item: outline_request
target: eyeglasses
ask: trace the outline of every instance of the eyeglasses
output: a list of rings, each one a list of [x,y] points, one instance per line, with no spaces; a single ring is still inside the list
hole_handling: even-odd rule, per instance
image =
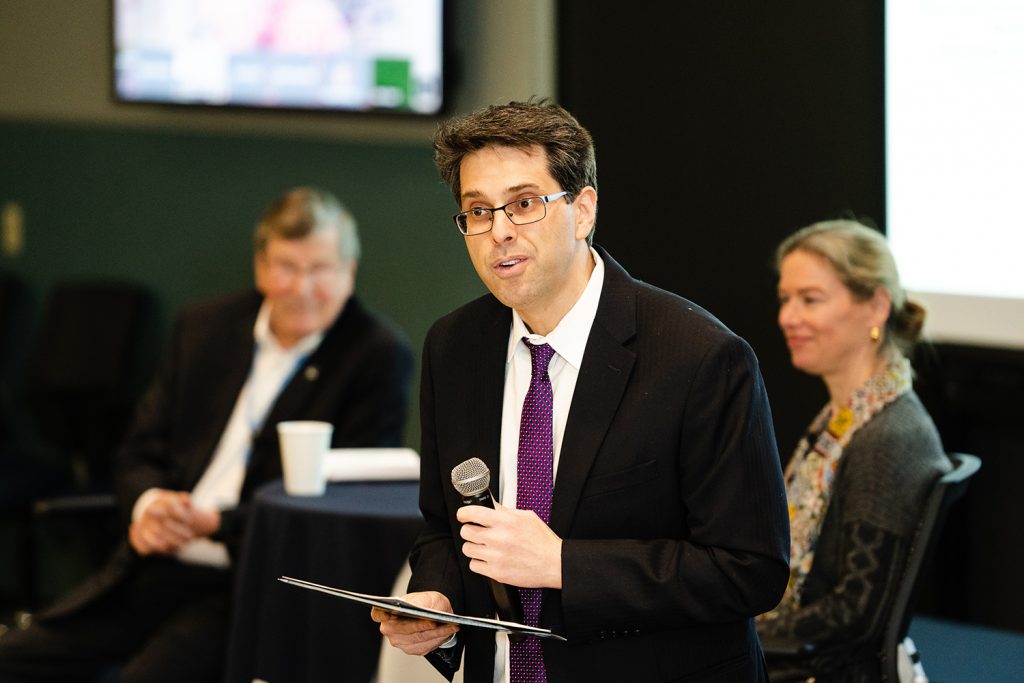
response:
[[[494,212],[502,210],[513,224],[522,225],[538,222],[546,217],[546,207],[549,202],[567,195],[567,190],[556,193],[542,196],[531,196],[519,198],[503,206],[491,208],[481,207],[476,207],[452,216],[461,234],[468,236],[485,233],[493,228]]]
[[[268,258],[266,262],[269,274],[276,281],[282,284],[290,284],[300,277],[308,276],[314,285],[321,286],[333,283],[341,269],[339,265],[323,263],[318,263],[305,267],[287,260],[272,259]]]

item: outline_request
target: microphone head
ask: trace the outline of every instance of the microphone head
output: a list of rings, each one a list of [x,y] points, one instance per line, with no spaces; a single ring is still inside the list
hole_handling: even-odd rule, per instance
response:
[[[478,458],[472,458],[461,463],[454,468],[451,473],[453,486],[462,496],[467,497],[475,496],[488,489],[490,478],[490,471],[484,462]]]

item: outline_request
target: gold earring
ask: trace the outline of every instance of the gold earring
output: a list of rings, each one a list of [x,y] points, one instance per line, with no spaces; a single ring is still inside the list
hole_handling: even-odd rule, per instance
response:
[[[871,326],[869,333],[871,341],[877,343],[880,339],[880,328],[877,326]]]

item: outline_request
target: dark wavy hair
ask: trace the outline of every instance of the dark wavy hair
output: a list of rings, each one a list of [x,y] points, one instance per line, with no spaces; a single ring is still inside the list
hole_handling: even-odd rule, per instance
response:
[[[588,186],[597,189],[596,159],[593,141],[589,132],[564,108],[545,99],[489,106],[465,115],[453,117],[440,124],[433,138],[435,164],[443,181],[448,185],[457,204],[461,205],[460,165],[466,155],[492,145],[499,145],[525,149],[538,145],[546,151],[549,172],[567,194],[567,200],[572,201],[582,189]]]

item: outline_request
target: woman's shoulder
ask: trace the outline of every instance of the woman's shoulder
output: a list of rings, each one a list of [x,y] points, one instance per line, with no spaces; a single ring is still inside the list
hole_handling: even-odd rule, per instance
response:
[[[908,392],[885,407],[854,434],[843,454],[838,476],[838,486],[848,520],[862,520],[901,536],[911,533],[917,521],[921,505],[936,478],[950,469],[950,462],[942,447],[938,433],[928,413],[913,392]]]
[[[869,457],[893,460],[911,466],[925,464],[937,465],[943,470],[948,469],[948,458],[944,452],[938,431],[932,419],[916,394],[911,390],[889,404],[862,426],[852,438],[848,448],[855,453],[863,452]]]

